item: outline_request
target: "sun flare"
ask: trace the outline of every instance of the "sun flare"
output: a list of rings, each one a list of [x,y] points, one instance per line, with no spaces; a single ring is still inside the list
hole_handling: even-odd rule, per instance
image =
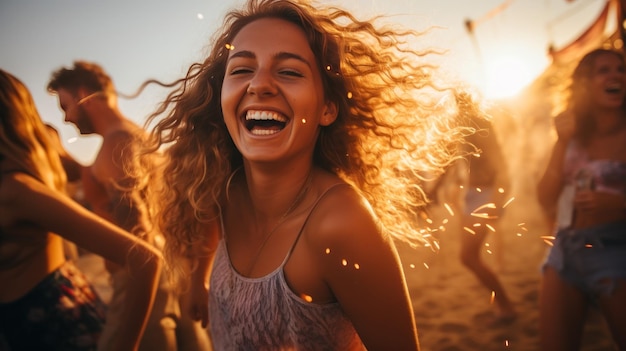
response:
[[[498,56],[487,61],[485,65],[485,72],[484,93],[486,97],[495,99],[512,97],[516,95],[534,79],[537,73],[532,71],[527,60],[513,56]]]

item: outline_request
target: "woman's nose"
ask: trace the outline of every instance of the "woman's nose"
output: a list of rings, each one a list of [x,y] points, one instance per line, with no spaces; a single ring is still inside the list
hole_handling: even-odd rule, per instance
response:
[[[277,93],[277,89],[271,73],[266,70],[258,70],[250,81],[247,89],[247,93],[252,95],[263,96],[272,96]]]

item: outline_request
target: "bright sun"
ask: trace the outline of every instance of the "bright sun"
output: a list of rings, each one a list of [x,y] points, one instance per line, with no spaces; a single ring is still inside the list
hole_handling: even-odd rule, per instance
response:
[[[494,99],[511,97],[517,94],[535,78],[538,72],[532,72],[529,66],[529,62],[513,56],[499,56],[485,61],[483,91],[486,97]]]

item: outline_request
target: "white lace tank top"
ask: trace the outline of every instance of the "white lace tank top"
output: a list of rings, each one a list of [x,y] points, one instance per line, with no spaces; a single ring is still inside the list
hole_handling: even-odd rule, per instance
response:
[[[352,324],[346,317],[338,303],[320,304],[310,303],[297,296],[289,287],[284,276],[284,268],[302,232],[302,228],[294,243],[279,267],[268,275],[258,278],[250,278],[240,275],[233,267],[229,257],[224,238],[220,240],[216,253],[210,278],[209,309],[210,327],[213,346],[216,351],[247,350],[255,351],[272,350],[342,350],[366,350]],[[325,191],[317,200],[306,219],[303,227],[319,201],[333,186]]]

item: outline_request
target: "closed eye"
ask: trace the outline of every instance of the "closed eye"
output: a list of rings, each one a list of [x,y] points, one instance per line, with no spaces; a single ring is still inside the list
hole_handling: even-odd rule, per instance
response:
[[[249,68],[235,68],[231,70],[230,71],[230,75],[246,74],[249,73],[253,72],[253,70]]]
[[[293,70],[281,70],[279,73],[282,75],[297,77],[304,77],[304,75],[297,71]]]

